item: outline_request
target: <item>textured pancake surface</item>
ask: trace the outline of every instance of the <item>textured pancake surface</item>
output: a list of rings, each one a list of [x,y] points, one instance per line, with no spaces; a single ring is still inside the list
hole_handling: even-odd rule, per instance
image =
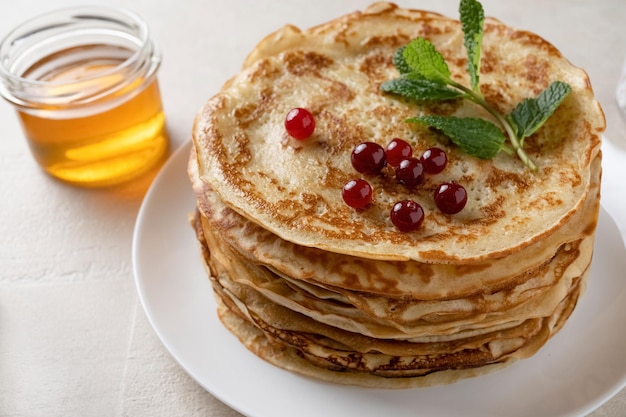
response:
[[[358,331],[351,331],[317,320],[304,312],[282,306],[249,285],[240,283],[239,270],[232,267],[231,254],[218,253],[216,243],[207,241],[196,216],[196,229],[219,307],[218,314],[225,326],[240,339],[243,344],[260,357],[280,367],[302,374],[331,382],[381,388],[405,388],[450,383],[462,378],[481,375],[508,365],[515,361],[532,355],[555,333],[560,329],[572,311],[589,275],[583,264],[573,268],[563,292],[554,299],[557,303],[542,310],[530,309],[526,317],[501,326],[490,326],[479,332],[456,331],[453,337],[432,337],[428,339],[393,339],[369,336]],[[506,320],[511,317],[505,312],[502,317]]]
[[[198,208],[209,226],[251,262],[265,264],[281,275],[316,284],[336,288],[394,297],[409,297],[422,300],[446,300],[482,294],[485,289],[509,289],[528,280],[546,266],[546,261],[555,255],[561,246],[581,238],[592,235],[596,227],[600,193],[601,157],[597,156],[592,165],[590,174],[591,182],[587,196],[577,212],[555,233],[507,256],[464,265],[437,264],[412,261],[384,261],[334,253],[311,247],[307,247],[288,242],[240,215],[222,201],[214,190],[200,179],[195,157],[192,153],[188,170],[198,201]]]
[[[460,22],[434,13],[402,9],[390,3],[376,3],[368,8],[304,31],[289,25],[265,38],[248,56],[241,71],[196,114],[188,173],[198,202],[192,222],[206,269],[213,288],[221,321],[247,348],[265,360],[290,371],[331,382],[381,388],[405,388],[450,383],[462,378],[480,375],[534,354],[565,324],[587,284],[600,202],[601,172],[600,136],[606,124],[585,72],[571,65],[553,46],[536,35],[511,28],[487,17],[482,47],[481,91],[488,102],[506,115],[524,98],[534,97],[555,80],[567,82],[573,90],[542,128],[525,140],[525,148],[540,168],[532,173],[518,160],[503,154],[486,161],[462,153],[436,131],[403,122],[421,113],[491,118],[473,104],[458,100],[440,103],[413,103],[381,92],[380,84],[399,75],[391,59],[396,50],[417,36],[427,37],[445,57],[455,80],[468,86],[463,35]],[[428,176],[422,185],[410,189],[396,182],[391,166],[379,174],[365,176],[375,189],[372,205],[357,211],[345,205],[340,192],[347,181],[362,177],[351,165],[350,154],[356,144],[373,140],[384,147],[394,136],[410,141],[415,154],[435,145],[445,149],[450,162],[443,173]],[[433,190],[443,181],[457,181],[469,191],[468,205],[457,215],[443,215],[433,204]],[[394,201],[413,198],[425,208],[423,227],[411,233],[397,231],[388,217]],[[304,142],[288,137],[284,125],[285,115],[294,107],[309,108],[317,122],[315,134]]]
[[[249,56],[241,73],[229,81],[218,95],[209,100],[196,119],[192,136],[197,149],[200,177],[214,189],[222,200],[247,218],[288,241],[333,252],[386,260],[412,260],[440,263],[463,263],[503,256],[553,233],[579,209],[589,189],[589,167],[599,151],[604,116],[594,97],[586,73],[570,64],[554,47],[534,34],[510,28],[492,18],[486,21],[483,45],[481,88],[486,100],[506,114],[524,98],[535,96],[554,80],[566,81],[573,91],[538,133],[527,139],[525,147],[540,168],[537,174],[530,173],[518,160],[502,154],[491,160],[472,158],[442,143],[441,134],[403,122],[406,118],[426,113],[487,117],[477,106],[459,100],[426,107],[406,102],[381,92],[380,83],[399,76],[391,60],[396,49],[419,35],[428,38],[445,57],[455,79],[467,85],[465,50],[460,22],[436,14],[402,9],[382,2],[365,10],[304,31],[288,26],[266,38]],[[361,176],[350,165],[350,153],[357,143],[374,140],[384,146],[394,137],[402,137],[413,145],[416,154],[437,143],[447,151],[450,162],[445,172],[428,178],[422,186],[412,191],[397,183],[390,168],[369,179],[375,191],[373,205],[357,213],[343,202],[340,189],[350,180]],[[464,210],[456,216],[443,215],[435,208],[431,195],[438,182],[456,180],[468,190],[469,200]],[[422,228],[414,233],[398,232],[387,215],[395,201],[413,197],[423,206],[427,216]],[[312,111],[317,123],[315,135],[302,143],[287,137],[283,123],[288,110],[302,106]]]

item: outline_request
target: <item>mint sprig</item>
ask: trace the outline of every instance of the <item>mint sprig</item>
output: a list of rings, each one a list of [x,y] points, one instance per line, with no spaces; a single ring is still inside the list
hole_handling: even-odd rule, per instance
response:
[[[432,43],[424,38],[416,38],[407,45],[397,50],[392,59],[401,76],[396,79],[385,82],[380,86],[383,91],[421,102],[450,100],[459,98],[469,100],[482,107],[492,115],[500,127],[485,119],[469,118],[459,118],[452,116],[424,116],[408,119],[407,122],[424,124],[442,131],[454,143],[466,152],[480,158],[491,158],[501,151],[516,155],[529,168],[534,171],[538,169],[536,165],[523,149],[524,139],[535,133],[555,111],[571,91],[571,87],[566,83],[559,81],[554,82],[535,98],[526,98],[508,115],[503,115],[483,98],[479,84],[482,37],[485,17],[482,5],[476,0],[461,0],[459,8],[461,24],[464,35],[464,43],[468,58],[467,69],[470,79],[471,87],[469,88],[451,79],[451,72],[442,54],[438,52]],[[508,138],[512,150],[505,143]]]

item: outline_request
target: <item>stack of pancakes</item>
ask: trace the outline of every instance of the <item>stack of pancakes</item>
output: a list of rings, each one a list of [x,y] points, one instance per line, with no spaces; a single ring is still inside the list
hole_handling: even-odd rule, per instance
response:
[[[593,251],[593,239],[598,215],[601,168],[600,137],[606,122],[585,73],[571,65],[555,48],[534,34],[518,31],[488,17],[483,40],[481,90],[487,101],[507,115],[525,97],[533,97],[555,80],[565,81],[573,91],[537,133],[526,140],[525,148],[540,168],[532,173],[519,160],[503,154],[486,161],[463,154],[436,131],[405,123],[406,118],[429,113],[489,118],[473,104],[458,100],[444,103],[413,103],[381,92],[380,84],[399,75],[392,62],[393,53],[418,35],[428,38],[445,57],[455,80],[468,85],[461,23],[435,13],[402,9],[388,3],[377,3],[366,9],[304,31],[288,26],[265,38],[247,58],[241,71],[197,113],[188,170],[197,198],[197,211],[193,222],[224,325],[258,356],[280,367],[328,381],[374,387],[400,388],[453,382],[461,377],[477,375],[532,355],[563,326],[584,290]],[[374,200],[366,210],[353,210],[341,200],[342,185],[359,176],[350,165],[350,152],[358,142],[375,141],[383,146],[396,136],[412,144],[416,154],[435,145],[448,153],[448,168],[411,190],[396,182],[389,166],[379,175],[365,177],[374,188]],[[453,216],[438,212],[431,196],[438,183],[455,180],[466,188],[470,197],[463,211]],[[409,233],[398,231],[388,219],[392,204],[403,199],[417,200],[426,211],[421,229]],[[313,137],[297,142],[285,133],[284,118],[293,107],[309,108],[318,123]]]

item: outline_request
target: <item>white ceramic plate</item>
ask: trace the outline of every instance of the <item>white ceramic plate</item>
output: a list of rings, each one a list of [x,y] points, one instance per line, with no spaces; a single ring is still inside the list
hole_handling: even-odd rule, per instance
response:
[[[583,416],[599,406],[626,385],[626,252],[614,220],[602,209],[596,240],[596,248],[588,290],[564,328],[533,357],[516,363],[503,371],[447,386],[399,391],[368,389],[332,385],[297,376],[270,365],[250,353],[222,326],[217,317],[211,288],[203,268],[193,232],[187,217],[194,209],[194,198],[186,174],[186,163],[190,145],[186,144],[175,153],[160,173],[146,196],[138,216],[133,243],[133,261],[138,292],[150,321],[165,346],[191,377],[212,394],[243,414],[256,417],[334,417],[357,416],[431,417],[546,416]]]

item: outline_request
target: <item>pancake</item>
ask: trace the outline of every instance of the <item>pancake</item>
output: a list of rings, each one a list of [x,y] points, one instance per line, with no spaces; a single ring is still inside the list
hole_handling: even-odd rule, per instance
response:
[[[430,13],[400,9],[391,4],[380,3],[361,11],[304,31],[288,26],[264,39],[246,61],[243,70],[202,108],[194,124],[193,139],[198,152],[199,176],[214,189],[222,200],[242,215],[285,240],[331,252],[375,259],[461,264],[504,256],[555,233],[582,205],[590,185],[589,167],[600,150],[600,136],[605,123],[599,104],[594,99],[587,74],[570,64],[552,45],[531,33],[513,30],[495,19],[486,20],[483,40],[482,89],[485,98],[506,114],[524,98],[534,96],[556,79],[569,83],[573,91],[541,129],[526,141],[526,148],[539,167],[539,174],[532,174],[519,161],[504,154],[487,161],[469,157],[454,147],[444,146],[450,161],[446,173],[431,177],[415,191],[396,183],[390,170],[370,179],[375,192],[375,203],[363,212],[356,212],[345,204],[341,197],[342,186],[357,175],[350,163],[350,152],[357,143],[371,140],[384,146],[394,137],[406,138],[418,153],[437,143],[441,135],[428,129],[409,125],[402,120],[424,113],[423,106],[402,101],[380,91],[380,83],[398,76],[391,59],[396,49],[419,35],[427,37],[446,58],[455,80],[467,84],[462,30],[458,21]],[[467,189],[470,196],[464,211],[453,217],[441,213],[433,206],[432,191],[441,179],[457,181]],[[394,201],[413,197],[423,205],[427,221],[414,233],[399,232],[390,222],[388,213]],[[292,107],[306,107],[314,114],[317,126],[314,136],[303,143],[288,138],[283,127],[284,118]],[[464,116],[484,116],[482,109],[465,101],[431,106],[434,113]]]
[[[446,59],[455,81],[469,86],[461,22],[432,12],[404,9],[389,3],[376,3],[368,8],[303,31],[288,25],[262,40],[246,59],[241,70],[196,114],[188,172],[197,202],[192,224],[217,303],[219,319],[249,350],[270,363],[302,375],[334,383],[383,388],[407,388],[449,383],[495,371],[534,354],[565,324],[587,286],[598,217],[602,167],[600,136],[606,124],[585,72],[569,63],[553,46],[536,35],[509,27],[494,18],[486,18],[482,45],[481,92],[488,102],[506,115],[523,99],[536,96],[555,80],[569,83],[572,91],[542,127],[525,140],[524,148],[538,166],[537,172],[530,171],[519,160],[502,153],[485,161],[465,154],[435,130],[404,122],[407,118],[429,113],[490,119],[489,115],[468,101],[415,103],[381,92],[381,83],[399,76],[392,59],[396,50],[418,36],[426,37]],[[378,175],[364,175],[374,188],[373,203],[359,211],[347,206],[340,195],[345,182],[362,176],[351,167],[350,154],[356,144],[369,140],[384,146],[395,136],[410,142],[416,154],[435,145],[445,150],[449,162],[443,173],[427,176],[423,184],[410,189],[396,182],[391,166]],[[469,193],[468,203],[460,213],[450,216],[437,210],[432,196],[437,184],[448,180],[462,184]],[[418,231],[402,232],[393,225],[388,215],[394,202],[404,199],[420,201],[426,217]],[[286,133],[283,120],[290,109],[297,107],[309,109],[317,122],[314,135],[298,142]]]
[[[588,269],[591,258],[593,239],[589,237],[559,252],[550,262],[548,268],[531,281],[547,278],[543,284],[536,288],[523,284],[511,291],[503,291],[477,297],[439,302],[416,300],[408,298],[392,299],[345,291],[319,297],[319,288],[311,290],[311,285],[305,291],[291,280],[277,276],[257,265],[247,264],[240,255],[231,250],[210,228],[203,228],[200,221],[196,220],[196,229],[211,276],[218,277],[219,285],[244,298],[243,293],[252,298],[266,300],[255,304],[264,308],[271,303],[308,317],[317,322],[347,331],[381,339],[402,339],[414,342],[428,340],[452,340],[513,327],[525,321],[549,316],[568,293],[573,283]],[[263,315],[264,311],[258,311],[257,315]]]
[[[236,283],[237,276],[222,269],[224,265],[211,262],[215,255],[204,245],[204,252],[218,303],[220,319],[249,348],[259,356],[286,369],[328,381],[355,384],[365,386],[394,388],[431,385],[436,383],[451,382],[461,377],[476,376],[512,363],[516,360],[532,355],[562,326],[574,307],[588,274],[588,270],[579,271],[581,275],[573,279],[563,297],[544,317],[531,318],[517,322],[506,328],[493,328],[489,331],[456,339],[423,341],[373,338],[328,325],[275,303],[250,287]],[[198,228],[199,238],[203,242],[202,228]]]
[[[200,179],[194,149],[187,170],[197,196],[198,208],[211,228],[218,230],[221,236],[252,262],[259,262],[285,276],[333,288],[347,288],[351,290],[380,295],[410,297],[423,300],[444,300],[479,294],[486,289],[510,288],[520,280],[527,281],[533,270],[542,266],[563,245],[585,236],[592,235],[597,224],[600,196],[601,156],[595,157],[590,174],[591,182],[587,197],[578,211],[554,234],[508,256],[485,261],[459,265],[425,263],[412,261],[383,261],[344,255],[299,245],[286,241],[255,223],[246,219],[224,203],[210,186]],[[522,276],[523,271],[530,275]],[[451,277],[457,278],[451,283]]]

